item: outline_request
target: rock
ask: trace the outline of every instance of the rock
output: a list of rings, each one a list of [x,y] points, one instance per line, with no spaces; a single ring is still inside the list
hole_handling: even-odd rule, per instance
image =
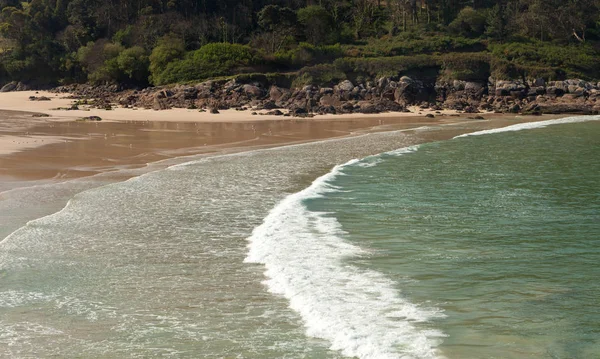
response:
[[[218,109],[214,107],[210,109],[210,113],[213,114],[218,114],[220,113]]]
[[[31,101],[51,101],[51,99],[45,96],[39,96],[41,97],[34,96],[30,96],[29,99]]]
[[[183,98],[186,100],[192,100],[197,99],[197,97],[199,90],[194,87],[187,87],[183,89]]]
[[[157,97],[155,97],[152,104],[152,109],[155,110],[164,110],[169,109],[169,107],[166,102],[162,99]]]
[[[517,104],[512,105],[508,110],[511,113],[519,113],[519,112],[521,109],[521,107]]]
[[[83,121],[102,121],[102,118],[98,116],[87,116],[89,117],[84,117],[80,120]]]
[[[565,92],[565,90],[563,88],[554,86],[551,86],[547,87],[546,91],[548,95],[557,96],[562,96]]]
[[[432,114],[428,114],[424,116],[427,118],[434,118],[436,117]]]
[[[333,94],[334,90],[333,88],[328,87],[324,87],[319,90],[319,94],[324,95],[329,94]]]
[[[270,111],[265,114],[267,115],[280,116],[284,115],[282,114],[284,113],[279,110],[272,110],[274,111]]]
[[[464,108],[464,112],[467,113],[479,113],[480,111],[476,108],[472,106],[467,106]]]
[[[341,105],[341,100],[337,97],[330,94],[326,94],[320,98],[319,103],[322,106],[332,106],[337,107]]]
[[[465,82],[464,89],[464,90],[469,92],[476,93],[484,91],[485,87],[484,84],[476,82]]]
[[[14,91],[17,87],[17,82],[13,81],[3,86],[0,90],[0,92],[4,93],[5,92],[9,92]]]
[[[36,113],[31,116],[35,118],[50,117],[50,115],[43,113]]]
[[[242,89],[246,95],[256,98],[261,97],[263,94],[262,90],[258,87],[254,85],[246,84],[242,86]]]
[[[275,102],[271,100],[264,103],[260,106],[263,109],[268,110],[272,110],[278,108],[278,107]]]
[[[389,79],[385,77],[382,77],[377,80],[377,86],[379,89],[383,89],[388,86],[389,80]]]
[[[277,102],[284,94],[284,90],[278,87],[278,86],[272,85],[269,91],[269,96],[270,100]]]
[[[290,114],[293,116],[297,116],[302,117],[309,113],[303,108],[295,108],[290,110]]]
[[[337,85],[338,90],[346,92],[349,92],[353,90],[355,86],[353,85],[351,81],[347,80],[344,80]]]
[[[542,78],[538,78],[532,81],[532,86],[535,87],[542,87],[546,85],[546,81]]]

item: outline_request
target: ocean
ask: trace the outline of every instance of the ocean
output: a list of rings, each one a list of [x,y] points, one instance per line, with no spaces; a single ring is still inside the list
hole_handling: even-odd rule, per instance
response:
[[[600,358],[600,121],[600,117],[576,117],[484,131],[443,139],[435,133],[448,131],[436,125],[412,131],[394,131],[211,157],[191,157],[117,183],[91,178],[2,192],[2,229],[0,243],[0,357],[13,358],[382,358]],[[423,144],[425,137],[438,139]]]

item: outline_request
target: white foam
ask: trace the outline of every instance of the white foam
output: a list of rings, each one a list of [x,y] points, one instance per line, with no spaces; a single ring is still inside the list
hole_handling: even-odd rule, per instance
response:
[[[371,359],[402,358],[440,358],[436,348],[444,335],[440,331],[422,328],[417,324],[442,315],[439,310],[423,308],[411,303],[399,295],[395,283],[379,272],[350,265],[345,259],[365,256],[367,252],[343,239],[344,232],[336,219],[329,214],[309,211],[303,203],[307,200],[317,198],[338,189],[329,184],[349,166],[360,165],[361,161],[353,160],[341,166],[337,166],[329,173],[317,179],[305,190],[289,196],[277,205],[254,231],[249,239],[249,253],[245,262],[265,264],[267,278],[265,282],[272,293],[281,295],[289,300],[291,308],[300,314],[307,329],[307,335],[329,341],[332,349],[340,351],[345,356]]]
[[[526,130],[531,129],[544,128],[551,125],[585,122],[592,121],[596,121],[600,120],[600,116],[578,116],[574,117],[570,117],[559,119],[550,120],[535,122],[531,122],[516,124],[501,128],[479,131],[471,133],[464,134],[454,137],[454,139],[472,136],[476,136],[490,134],[506,132]]]

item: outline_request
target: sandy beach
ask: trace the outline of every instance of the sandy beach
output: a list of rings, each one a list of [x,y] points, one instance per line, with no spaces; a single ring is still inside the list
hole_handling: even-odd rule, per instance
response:
[[[388,113],[373,115],[354,114],[317,116],[313,118],[296,118],[261,115],[252,115],[250,111],[225,110],[218,114],[182,109],[158,110],[115,108],[111,110],[90,109],[83,107],[77,110],[56,109],[70,107],[74,101],[65,95],[46,92],[26,91],[0,94],[0,178],[3,184],[0,191],[21,186],[24,181],[65,180],[120,169],[138,167],[169,158],[200,154],[223,153],[345,136],[368,131],[400,130],[438,124],[448,124],[470,121],[474,127],[500,126],[514,122],[515,115],[482,114],[486,118],[495,118],[495,121],[468,120],[469,115],[446,111],[439,113],[413,108],[411,113]],[[79,121],[86,116],[98,116],[102,118],[102,122]],[[51,101],[30,101],[30,96],[47,96]],[[549,117],[528,117],[527,120],[541,120]],[[426,114],[434,114],[436,118],[427,118]]]

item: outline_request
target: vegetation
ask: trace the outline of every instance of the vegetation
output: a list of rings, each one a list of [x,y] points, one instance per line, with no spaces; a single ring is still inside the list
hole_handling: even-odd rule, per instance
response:
[[[224,76],[237,76],[291,82],[298,86],[310,83],[329,84],[346,79],[415,74],[455,79],[484,81],[490,75],[496,78],[533,78],[560,79],[568,77],[600,79],[600,0],[275,0],[134,0],[0,0],[0,83],[16,80],[38,84],[56,84],[87,81],[98,84],[119,83],[132,86],[143,86],[195,81]]]

